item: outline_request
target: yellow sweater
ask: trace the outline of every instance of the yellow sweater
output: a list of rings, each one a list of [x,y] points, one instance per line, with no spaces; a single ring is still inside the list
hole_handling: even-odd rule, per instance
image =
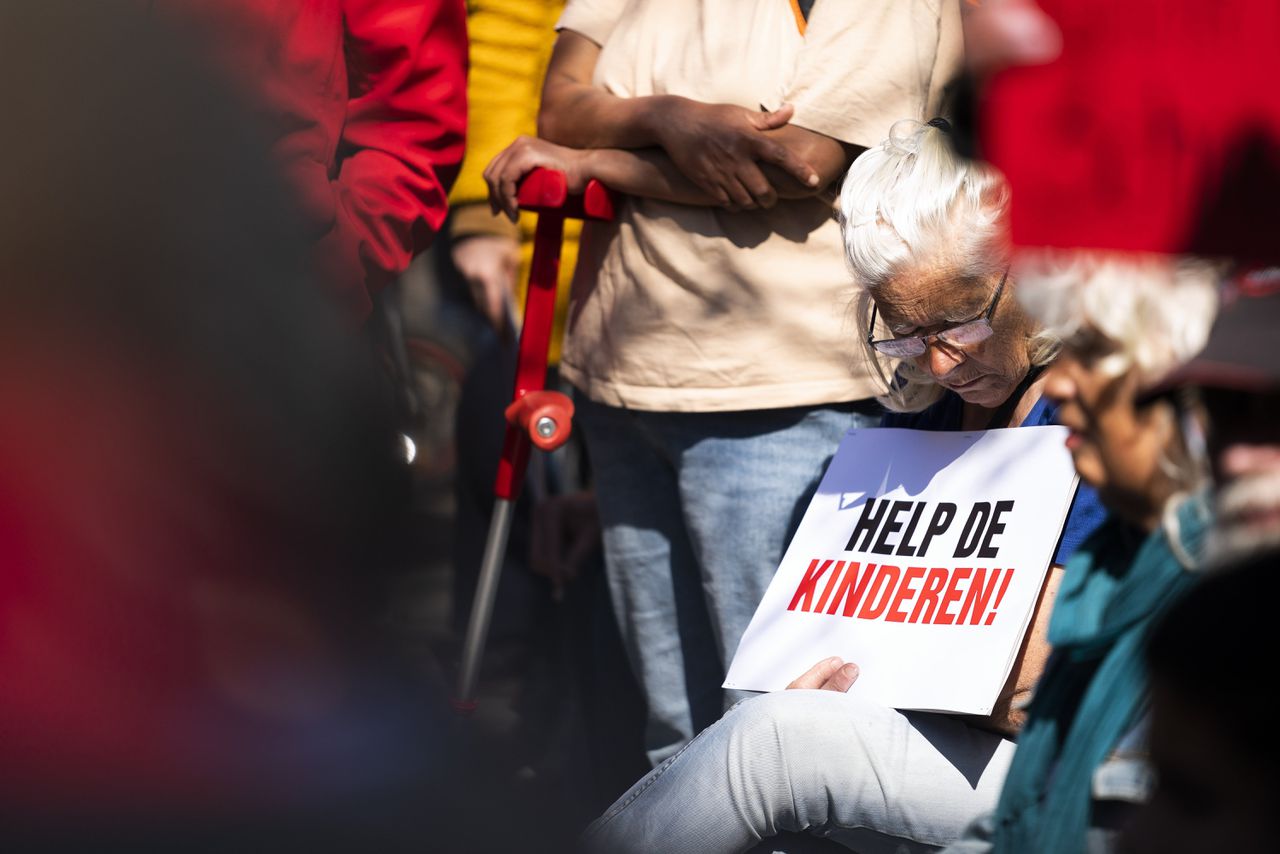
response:
[[[468,83],[469,121],[465,158],[450,196],[452,237],[456,239],[479,234],[509,234],[521,240],[520,303],[524,301],[536,216],[523,214],[518,227],[490,213],[482,172],[493,157],[520,135],[535,135],[541,87],[555,39],[554,27],[563,9],[564,0],[469,0],[468,5],[468,26],[470,41],[470,70]],[[571,220],[566,226],[550,361],[558,364],[570,283],[576,263],[580,223]]]

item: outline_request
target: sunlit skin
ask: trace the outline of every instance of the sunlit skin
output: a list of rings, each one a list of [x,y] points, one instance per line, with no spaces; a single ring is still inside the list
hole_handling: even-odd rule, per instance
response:
[[[985,427],[991,411],[1001,406],[1031,369],[1027,343],[1035,327],[1014,296],[1016,285],[1011,275],[991,317],[992,337],[962,349],[935,338],[929,341],[925,352],[913,360],[916,366],[930,375],[940,385],[957,393],[966,403],[965,429]],[[872,292],[883,323],[897,337],[928,334],[980,316],[995,295],[1002,272],[976,279],[957,278],[953,267],[936,265],[908,268]],[[1017,425],[1038,396],[1033,390],[1024,395],[1024,403],[1008,426]]]
[[[1043,393],[1058,403],[1057,422],[1071,430],[1066,443],[1081,479],[1096,489],[1105,503],[1116,513],[1148,532],[1158,525],[1165,502],[1179,487],[1160,463],[1163,455],[1185,467],[1172,406],[1162,400],[1137,408],[1134,401],[1139,386],[1132,371],[1115,377],[1100,368],[1103,358],[1111,352],[1107,344],[1070,341],[1047,371]]]

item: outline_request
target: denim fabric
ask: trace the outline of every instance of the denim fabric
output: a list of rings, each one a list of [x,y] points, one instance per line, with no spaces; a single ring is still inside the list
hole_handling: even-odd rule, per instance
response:
[[[626,410],[592,402],[579,394],[577,420],[585,430],[597,490],[612,600],[631,664],[648,701],[646,751],[655,766],[720,717],[725,708],[745,694],[721,691],[724,672],[839,441],[849,428],[873,426],[878,419],[840,406],[724,413],[675,413]]]
[[[781,691],[745,700],[630,789],[584,835],[587,851],[619,854],[660,851],[669,854],[728,854],[747,851],[761,840],[785,832],[800,832],[828,838],[863,854],[932,851],[957,839],[972,818],[993,809],[1015,748],[1012,742],[947,715],[898,712],[858,696],[826,691]]]

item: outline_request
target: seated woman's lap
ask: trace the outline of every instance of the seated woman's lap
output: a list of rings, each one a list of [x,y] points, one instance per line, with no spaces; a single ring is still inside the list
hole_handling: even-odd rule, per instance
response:
[[[866,854],[885,851],[929,850],[954,840],[973,817],[994,807],[1013,752],[1014,743],[949,716],[923,713],[901,713],[857,696],[825,691],[783,691],[742,701],[680,752],[633,786],[588,830],[587,841],[595,851],[744,852],[763,839],[785,831],[817,833]]]

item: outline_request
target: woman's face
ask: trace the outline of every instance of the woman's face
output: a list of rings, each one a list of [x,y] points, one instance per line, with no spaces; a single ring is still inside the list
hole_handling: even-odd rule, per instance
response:
[[[1121,516],[1148,530],[1157,524],[1167,498],[1177,490],[1177,484],[1161,464],[1162,459],[1180,455],[1181,443],[1172,406],[1164,400],[1139,407],[1135,403],[1138,381],[1133,371],[1115,377],[1099,367],[1112,349],[1102,344],[1069,343],[1048,370],[1043,393],[1059,404],[1057,422],[1071,430],[1066,443],[1081,479],[1097,489],[1104,502]]]
[[[959,348],[937,338],[928,339],[925,352],[912,360],[918,368],[932,376],[937,383],[957,393],[966,402],[987,408],[997,408],[1009,397],[1030,369],[1027,340],[1035,329],[1014,295],[1014,280],[1009,277],[991,315],[992,336],[974,345]],[[1001,273],[979,278],[957,278],[953,269],[937,266],[908,269],[872,292],[880,316],[894,337],[926,335],[985,315],[999,287]]]

